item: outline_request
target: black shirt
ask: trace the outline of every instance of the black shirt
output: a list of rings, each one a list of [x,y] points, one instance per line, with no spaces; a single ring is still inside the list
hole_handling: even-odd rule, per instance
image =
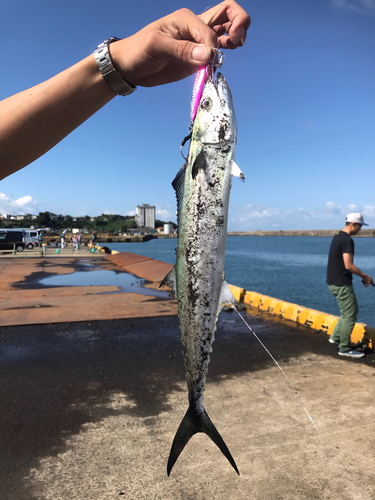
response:
[[[347,286],[352,284],[352,273],[345,268],[343,257],[343,253],[350,253],[354,255],[354,242],[350,235],[343,231],[341,231],[335,235],[330,246],[327,270],[327,276],[326,281],[328,285]]]

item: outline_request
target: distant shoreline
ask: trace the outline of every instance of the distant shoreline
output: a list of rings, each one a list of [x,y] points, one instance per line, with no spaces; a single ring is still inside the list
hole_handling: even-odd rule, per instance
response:
[[[275,231],[229,231],[227,236],[314,236],[318,236],[333,237],[341,229],[335,229],[333,230],[289,230],[281,231],[283,230]],[[375,229],[362,229],[358,236],[359,237],[375,237]]]

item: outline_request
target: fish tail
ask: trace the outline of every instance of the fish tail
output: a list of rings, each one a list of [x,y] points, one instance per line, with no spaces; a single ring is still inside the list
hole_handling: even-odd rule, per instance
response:
[[[172,444],[167,466],[167,474],[169,476],[172,469],[179,456],[190,439],[195,433],[202,432],[208,435],[212,441],[216,444],[238,474],[239,476],[239,472],[232,456],[224,441],[215,427],[205,410],[201,411],[197,411],[195,407],[191,405],[188,409],[178,429]]]

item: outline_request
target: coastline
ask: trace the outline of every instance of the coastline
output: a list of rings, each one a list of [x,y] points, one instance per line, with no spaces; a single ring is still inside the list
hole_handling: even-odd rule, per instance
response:
[[[333,229],[331,230],[289,230],[267,231],[228,231],[228,236],[300,236],[329,237],[333,237],[341,229]],[[362,229],[360,233],[356,237],[375,237],[375,229]]]

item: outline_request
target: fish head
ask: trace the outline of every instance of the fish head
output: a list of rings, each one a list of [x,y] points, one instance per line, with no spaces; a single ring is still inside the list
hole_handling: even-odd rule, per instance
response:
[[[237,137],[237,127],[231,91],[223,75],[218,73],[216,79],[210,78],[207,82],[203,91],[198,107],[193,129],[193,138],[204,144],[217,145],[229,142],[236,143]]]

